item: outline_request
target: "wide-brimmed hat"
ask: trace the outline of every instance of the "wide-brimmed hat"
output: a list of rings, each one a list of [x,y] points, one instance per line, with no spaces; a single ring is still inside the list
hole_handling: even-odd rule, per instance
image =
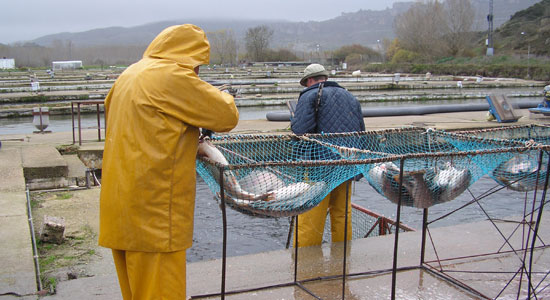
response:
[[[304,71],[304,75],[300,81],[301,86],[306,86],[307,79],[313,77],[324,75],[328,78],[329,74],[322,65],[318,64],[311,64],[306,67]]]

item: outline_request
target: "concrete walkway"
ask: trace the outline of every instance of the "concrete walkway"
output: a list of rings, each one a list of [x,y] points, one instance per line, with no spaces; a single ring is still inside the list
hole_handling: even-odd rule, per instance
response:
[[[22,156],[20,148],[0,149],[0,208],[0,242],[0,286],[0,295],[10,293],[21,295],[31,294],[37,292],[37,283],[35,275],[35,268],[33,260],[33,255],[27,211],[27,205],[25,183],[22,166]]]

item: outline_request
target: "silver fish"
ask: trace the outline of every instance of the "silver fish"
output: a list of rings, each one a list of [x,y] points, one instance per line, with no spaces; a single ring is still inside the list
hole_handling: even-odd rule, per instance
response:
[[[434,201],[432,192],[425,179],[426,170],[420,170],[418,171],[411,171],[404,173],[403,177],[403,181],[402,185],[406,188],[411,197],[413,201],[413,206],[419,208],[427,208],[433,205]],[[394,178],[399,183],[399,175],[395,175]]]
[[[321,182],[310,183],[302,182],[298,182],[296,183],[292,183],[277,189],[269,192],[263,195],[267,195],[266,201],[282,202],[287,201],[292,201],[303,196],[307,193],[308,195],[307,199],[302,199],[301,203],[293,203],[291,207],[297,207],[301,205],[305,201],[307,201],[316,197],[325,189],[327,183]],[[255,201],[244,200],[238,199],[231,199],[233,203],[248,205]]]
[[[368,172],[368,176],[374,183],[373,187],[378,190],[387,198],[392,202],[397,203],[399,195],[398,194],[398,185],[393,178],[396,174],[399,175],[399,169],[394,163],[390,162],[385,162],[383,163],[375,164]]]
[[[438,189],[439,195],[436,200],[437,204],[438,203],[449,201],[453,199],[465,191],[468,187],[470,183],[471,177],[471,172],[467,169],[459,169],[447,164],[444,169],[437,169],[437,173],[434,178],[432,182],[436,185],[434,189]]]
[[[224,182],[224,190],[233,197],[235,198],[252,201],[265,200],[271,195],[268,193],[259,195],[245,191],[242,188],[234,173],[230,170],[225,170],[223,174]],[[205,140],[199,142],[197,154],[199,156],[203,156],[213,161],[221,164],[225,166],[230,165],[225,157],[213,144]],[[218,168],[214,167],[209,169],[215,178],[219,178],[220,174]]]
[[[296,198],[300,196],[308,190],[312,185],[304,182],[300,182],[296,183],[293,183],[278,189],[271,192],[267,200],[270,201],[287,201]]]
[[[241,188],[255,194],[265,194],[272,191],[285,186],[284,181],[280,179],[277,175],[272,172],[265,170],[254,170],[239,180],[240,185],[241,183]]]
[[[515,191],[530,191],[538,187],[538,189],[543,189],[546,172],[545,168],[542,169],[539,175],[538,185],[536,181],[538,165],[538,160],[526,154],[521,154],[516,156],[515,156],[507,161],[502,163],[492,172],[492,176],[501,184]],[[542,165],[545,166],[544,162]]]

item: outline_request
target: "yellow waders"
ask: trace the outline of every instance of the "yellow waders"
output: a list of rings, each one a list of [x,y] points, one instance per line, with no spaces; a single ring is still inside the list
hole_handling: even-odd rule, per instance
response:
[[[351,180],[343,183],[337,187],[327,195],[319,205],[307,212],[298,216],[298,243],[299,247],[305,247],[315,245],[321,245],[326,218],[327,211],[330,213],[332,242],[340,242],[344,241],[346,198],[346,187],[349,182],[348,194],[351,199]],[[351,240],[352,233],[351,216],[351,200],[348,203],[348,240]],[[293,240],[295,245],[296,239]]]
[[[171,299],[178,300],[186,299],[186,251],[168,252],[139,252],[119,250],[112,249],[113,256],[118,276],[119,283],[124,300],[167,300]]]

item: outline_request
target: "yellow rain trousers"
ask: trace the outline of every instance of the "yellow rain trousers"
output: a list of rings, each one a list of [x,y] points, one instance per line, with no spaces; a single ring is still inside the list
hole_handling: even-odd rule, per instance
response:
[[[323,236],[327,212],[330,214],[331,230],[331,238],[332,242],[340,242],[344,241],[345,232],[346,198],[346,186],[348,198],[351,198],[351,180],[341,184],[329,193],[320,204],[309,211],[298,216],[298,247],[306,247],[316,245],[321,245]],[[351,200],[348,202],[348,209],[347,240],[351,240],[352,235]],[[296,247],[296,239],[294,239],[294,244]]]
[[[139,252],[119,250],[113,250],[113,256],[123,297],[123,299],[186,299],[186,251],[166,252]]]
[[[185,286],[185,257],[180,253],[192,246],[196,175],[195,164],[200,128],[206,128],[216,132],[226,132],[234,128],[238,121],[238,112],[232,96],[201,80],[193,69],[209,62],[210,47],[203,30],[193,25],[187,24],[166,28],[151,43],[145,51],[142,59],[125,70],[115,82],[105,101],[107,131],[102,164],[102,183],[100,197],[100,222],[99,245],[113,249],[120,282],[129,281],[130,290],[139,285],[139,290],[130,292],[132,298],[123,299],[185,299],[180,297],[161,297],[160,288],[178,289],[174,286],[166,287],[174,282],[148,275],[172,264],[174,273],[177,269],[180,274],[170,273],[180,281],[180,288]],[[138,294],[145,289],[155,297],[147,297]],[[137,277],[139,284],[132,283]],[[133,267],[120,268],[125,265]],[[162,286],[155,282],[163,282]]]

